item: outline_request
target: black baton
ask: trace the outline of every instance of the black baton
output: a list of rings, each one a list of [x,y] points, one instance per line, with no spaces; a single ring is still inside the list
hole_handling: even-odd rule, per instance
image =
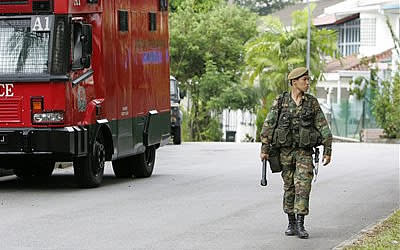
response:
[[[267,160],[263,160],[262,173],[261,186],[267,186],[267,176],[266,178],[267,170]]]

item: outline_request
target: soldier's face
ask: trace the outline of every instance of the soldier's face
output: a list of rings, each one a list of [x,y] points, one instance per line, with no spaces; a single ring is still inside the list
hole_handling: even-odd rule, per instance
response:
[[[296,80],[293,80],[293,86],[299,90],[306,93],[310,86],[309,83],[309,76],[307,75],[301,77]]]

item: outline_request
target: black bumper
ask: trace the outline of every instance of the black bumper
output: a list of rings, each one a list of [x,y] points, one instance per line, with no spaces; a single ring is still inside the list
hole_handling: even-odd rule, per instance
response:
[[[21,129],[13,128],[0,128],[0,155],[8,155],[6,156],[26,154],[33,155],[44,154],[58,156],[73,157],[85,155],[87,154],[88,144],[87,146],[88,133],[87,129],[82,127],[74,126],[73,127],[55,128],[19,128]]]

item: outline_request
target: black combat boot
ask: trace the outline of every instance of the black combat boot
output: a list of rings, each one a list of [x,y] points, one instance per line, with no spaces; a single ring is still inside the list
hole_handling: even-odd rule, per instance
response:
[[[297,219],[296,221],[298,237],[303,239],[307,239],[309,236],[308,232],[305,230],[304,225],[304,215],[297,215]]]
[[[289,236],[293,236],[297,234],[296,223],[296,219],[295,214],[288,214],[288,218],[289,222],[287,230],[285,231],[285,235]]]

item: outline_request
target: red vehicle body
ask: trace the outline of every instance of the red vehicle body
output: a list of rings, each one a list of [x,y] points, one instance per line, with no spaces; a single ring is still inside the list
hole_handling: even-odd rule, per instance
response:
[[[168,25],[167,0],[0,0],[0,150],[1,168],[12,169],[19,177],[30,178],[51,176],[55,161],[74,161],[74,175],[82,187],[97,187],[102,181],[105,161],[112,160],[114,172],[117,177],[149,177],[153,170],[156,149],[169,141],[170,123]]]

